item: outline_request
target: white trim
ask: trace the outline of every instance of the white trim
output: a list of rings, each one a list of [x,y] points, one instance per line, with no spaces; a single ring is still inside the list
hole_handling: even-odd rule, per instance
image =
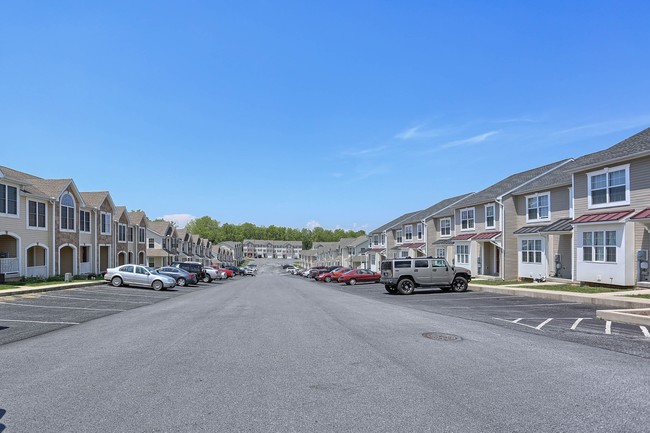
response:
[[[5,211],[0,211],[0,217],[19,219],[20,218],[20,214],[21,190],[19,186],[14,185],[10,185],[4,182],[0,183],[0,187],[5,187]],[[6,212],[8,204],[8,193],[6,189],[10,187],[16,189],[16,214],[13,214]]]
[[[26,220],[25,222],[27,230],[42,231],[48,231],[49,224],[48,223],[49,220],[48,215],[48,205],[47,201],[40,200],[28,198],[26,201],[27,203],[26,216]],[[31,226],[29,224],[30,216],[30,212],[29,208],[30,206],[30,202],[40,203],[44,204],[45,210],[45,227]],[[38,205],[37,207],[37,214],[36,212],[37,223],[38,225]]]
[[[459,223],[460,231],[463,232],[475,231],[476,229],[476,214],[475,207],[467,207],[469,208],[464,208],[459,210]],[[471,211],[473,216],[471,220],[472,222],[472,227],[464,228],[462,227],[463,223],[463,219],[462,216],[463,212],[468,211],[472,210]],[[466,220],[469,221],[469,218]]]
[[[440,238],[448,238],[452,237],[453,231],[451,217],[440,218],[440,223],[439,234]],[[442,222],[444,221],[448,221],[449,223],[449,234],[442,234]]]
[[[100,226],[99,233],[103,235],[111,235],[112,233],[112,226],[113,222],[112,217],[112,213],[108,212],[100,211],[100,220],[99,222]],[[103,231],[102,216],[106,215],[108,230],[107,232]]]
[[[630,204],[630,163],[613,167],[606,167],[600,170],[587,173],[587,189],[588,209],[597,209],[622,206]],[[614,202],[609,201],[609,179],[607,182],[607,186],[605,187],[607,196],[607,202],[598,204],[592,204],[592,196],[591,177],[601,175],[620,170],[625,170],[625,200]]]
[[[545,192],[540,192],[532,194],[525,196],[525,200],[526,220],[527,223],[542,222],[551,221],[551,194],[549,190]],[[539,198],[547,195],[548,199],[548,210],[547,217],[543,218],[539,217]],[[529,209],[528,202],[530,198],[535,198],[537,202],[537,215],[538,217],[533,219],[529,218]]]
[[[70,243],[66,243],[59,246],[57,250],[57,275],[61,275],[61,251],[64,247],[68,247],[72,248],[73,252],[73,258],[72,262],[73,266],[72,272],[73,276],[78,274],[78,249],[75,245]]]
[[[58,202],[59,206],[59,219],[60,217],[59,226],[59,231],[64,232],[72,233],[76,232],[77,220],[78,217],[76,213],[78,207],[74,196],[71,192],[66,190],[61,195]],[[73,213],[73,229],[68,228],[64,229],[62,226],[63,219],[62,216],[62,206],[63,208],[62,199],[67,195],[69,195],[73,201],[73,206],[74,204],[72,215]],[[69,206],[65,205],[67,209],[71,209]]]
[[[488,204],[484,205],[485,224],[485,228],[488,229],[494,229],[496,226],[496,208],[495,204],[491,203],[493,204]],[[493,223],[492,225],[488,225],[488,217],[487,213],[489,208],[493,208],[493,213],[492,218],[493,216]]]

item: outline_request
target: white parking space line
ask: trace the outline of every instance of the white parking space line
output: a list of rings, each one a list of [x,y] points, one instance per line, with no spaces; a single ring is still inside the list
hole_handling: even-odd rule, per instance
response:
[[[61,322],[41,321],[21,320],[1,319],[0,318],[0,322],[10,322],[27,323],[48,324],[62,324],[73,325],[77,325],[80,323],[74,322]]]
[[[524,318],[519,318],[515,320],[511,323],[519,323],[519,321],[520,321]]]
[[[106,291],[85,290],[81,289],[75,289],[80,292],[100,294],[116,296],[135,297],[141,297],[159,299],[169,299],[174,296],[164,296],[131,294]]]
[[[647,328],[646,326],[640,326],[640,328],[645,337],[650,338],[650,333]]]
[[[99,311],[113,311],[122,312],[128,310],[118,309],[101,309],[97,308],[75,307],[52,306],[36,305],[25,304],[10,302],[6,302],[0,301],[0,304],[9,305],[21,306],[35,308],[40,308],[63,309],[76,310]]]
[[[611,335],[611,328],[612,322],[610,321],[606,321],[605,334],[610,335]]]
[[[571,328],[571,330],[575,330],[580,323],[580,322],[584,319],[580,318],[578,319],[574,322],[574,323]]]
[[[544,326],[548,323],[554,319],[551,318],[547,319],[534,329],[541,330],[543,326]]]
[[[553,303],[531,304],[523,304],[509,305],[510,308],[525,307],[542,307],[547,306],[570,305],[577,305],[580,303],[563,302],[559,303]],[[467,309],[471,308],[473,309],[477,308],[481,309],[486,308],[504,308],[504,305],[495,305],[493,306],[472,306],[452,307],[448,307],[442,306],[439,308],[456,309]]]
[[[98,302],[116,302],[120,303],[139,304],[149,304],[149,302],[143,301],[133,301],[117,300],[97,299],[87,298],[83,298],[68,296],[46,295],[41,295],[40,297],[54,298],[63,299],[67,299],[80,300]]]

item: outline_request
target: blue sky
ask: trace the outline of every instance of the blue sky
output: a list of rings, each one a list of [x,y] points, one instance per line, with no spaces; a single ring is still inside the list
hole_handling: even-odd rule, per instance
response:
[[[650,1],[491,1],[242,1],[60,2],[0,1],[0,164],[47,178],[73,178],[81,191],[109,190],[117,204],[145,211],[150,218],[173,215],[188,218],[208,215],[222,222],[370,230],[406,212],[423,209],[447,197],[479,190],[511,174],[564,158],[600,150],[650,126]]]

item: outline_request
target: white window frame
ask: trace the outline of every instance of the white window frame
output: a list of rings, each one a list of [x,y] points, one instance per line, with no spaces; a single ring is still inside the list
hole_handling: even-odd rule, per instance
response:
[[[469,265],[470,259],[470,244],[455,244],[455,264],[458,265],[465,265],[465,266]],[[462,262],[461,258],[467,260]]]
[[[417,240],[423,240],[424,236],[424,227],[423,223],[417,223],[416,228],[416,234]]]
[[[490,205],[485,205],[485,228],[488,229],[492,229],[496,227],[496,208],[494,204],[488,204]],[[488,217],[489,219],[488,213],[488,209],[492,209],[492,224],[488,226]]]
[[[0,188],[4,190],[4,204],[2,209],[0,209],[0,216],[12,218],[20,218],[20,190],[18,187],[2,183],[0,183]],[[16,213],[12,213],[8,212],[9,206],[9,188],[15,189],[16,193]]]
[[[408,257],[408,252],[407,250],[403,250],[401,251],[400,252],[400,258],[404,258]]]
[[[83,233],[90,233],[92,229],[91,219],[91,212],[80,209],[79,212],[79,231]],[[88,221],[87,222],[88,226],[88,230],[85,230],[85,227],[82,226],[82,220],[81,215],[82,213],[86,214],[87,217],[84,222]]]
[[[100,233],[103,235],[111,235],[112,231],[112,215],[111,213],[102,211],[100,215]],[[105,229],[108,228],[107,232]]]
[[[452,231],[452,227],[451,218],[442,218],[440,221],[440,237],[451,237]],[[444,229],[448,229],[448,233],[444,233]]]
[[[396,244],[400,244],[404,242],[403,241],[402,230],[397,228],[395,236]]]
[[[441,258],[446,258],[446,254],[447,248],[443,247],[440,247],[436,248],[436,257]]]
[[[373,237],[373,244],[376,246],[380,245],[379,244],[379,236],[378,234],[374,234]]]
[[[127,242],[127,226],[126,224],[118,223],[118,242],[124,243]]]
[[[472,207],[471,208],[467,208],[461,209],[459,213],[460,215],[460,225],[461,231],[474,231],[475,229],[475,224],[476,214],[475,209],[476,208]],[[463,221],[467,221],[467,227],[463,229]],[[467,213],[467,218],[463,218],[463,212]],[[469,214],[471,210],[471,218],[469,218]],[[470,220],[471,222],[471,228],[469,225]]]
[[[407,225],[405,226],[404,227],[404,240],[407,241],[412,241],[413,239],[413,225]]]
[[[533,264],[541,264],[543,259],[543,243],[541,239],[520,239],[520,245],[521,255],[520,260],[522,263]]]
[[[544,192],[542,193],[538,193],[531,195],[525,196],[526,218],[526,222],[532,222],[549,221],[551,218],[551,197],[550,192]],[[548,205],[547,216],[540,218],[539,215],[540,214],[539,209],[540,209],[539,202],[540,197],[543,197],[546,196]],[[529,215],[529,200],[534,199],[536,203],[536,207],[535,207],[537,214],[537,218],[530,218]]]
[[[630,164],[621,165],[613,167],[609,167],[593,172],[587,173],[588,205],[588,209],[596,209],[603,208],[626,205],[630,205]],[[625,200],[614,202],[610,201],[610,194],[609,173],[625,170]],[[604,175],[607,183],[604,189],[606,189],[606,197],[607,199],[605,203],[594,204],[592,201],[592,177]]]
[[[593,231],[584,231],[582,234],[582,258],[583,262],[592,263],[618,263],[617,244],[617,230],[595,230]],[[608,260],[608,252],[612,252],[613,250],[614,260]],[[589,259],[586,258],[588,251]],[[587,238],[587,233],[589,236],[589,241]],[[611,236],[613,233],[613,241]]]
[[[32,230],[37,230],[46,231],[48,228],[48,208],[47,203],[37,200],[27,200],[27,209],[26,228]],[[31,225],[30,223],[31,213],[30,206],[33,202],[36,206],[36,225]],[[44,225],[39,225],[39,213],[38,209],[39,205],[43,205],[44,213],[43,215],[44,219]]]
[[[77,207],[76,205],[76,201],[74,197],[71,193],[66,191],[61,197],[59,204],[60,223],[59,227],[61,232],[75,232],[77,215],[76,214]],[[68,206],[63,204],[63,201],[66,196],[69,196],[72,200],[73,204],[72,208]],[[72,209],[72,228],[67,227],[69,221],[70,209]],[[64,222],[63,213],[64,206],[66,209],[66,228],[63,228],[63,220]]]
[[[129,226],[127,230],[127,238],[129,243],[133,243],[134,241],[134,227],[130,226]]]

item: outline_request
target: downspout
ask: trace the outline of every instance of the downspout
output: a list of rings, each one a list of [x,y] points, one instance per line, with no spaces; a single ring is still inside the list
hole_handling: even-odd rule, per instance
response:
[[[98,248],[97,219],[97,208],[93,209],[94,216],[93,221],[95,222],[94,233],[94,242],[93,246],[94,254],[94,274],[98,274],[99,272],[99,267],[98,262],[99,258],[98,254],[99,246]]]
[[[49,274],[51,276],[56,275],[53,273],[56,268],[56,251],[57,251],[56,247],[55,232],[56,219],[55,210],[56,212],[55,206],[55,202],[54,198],[50,198],[50,203],[52,206],[52,211],[51,215],[52,215],[51,221],[52,237],[52,244],[51,259],[52,269],[50,269]]]
[[[426,221],[427,220],[423,219],[421,220],[423,227],[423,238],[425,245],[425,247],[424,256],[427,257],[429,256],[428,251],[428,231]]]
[[[502,238],[502,244],[499,255],[500,255],[500,260],[499,273],[501,280],[505,280],[505,255],[506,247],[505,224],[505,206],[503,203],[503,196],[498,196],[495,201],[499,206],[500,211],[499,226]]]

